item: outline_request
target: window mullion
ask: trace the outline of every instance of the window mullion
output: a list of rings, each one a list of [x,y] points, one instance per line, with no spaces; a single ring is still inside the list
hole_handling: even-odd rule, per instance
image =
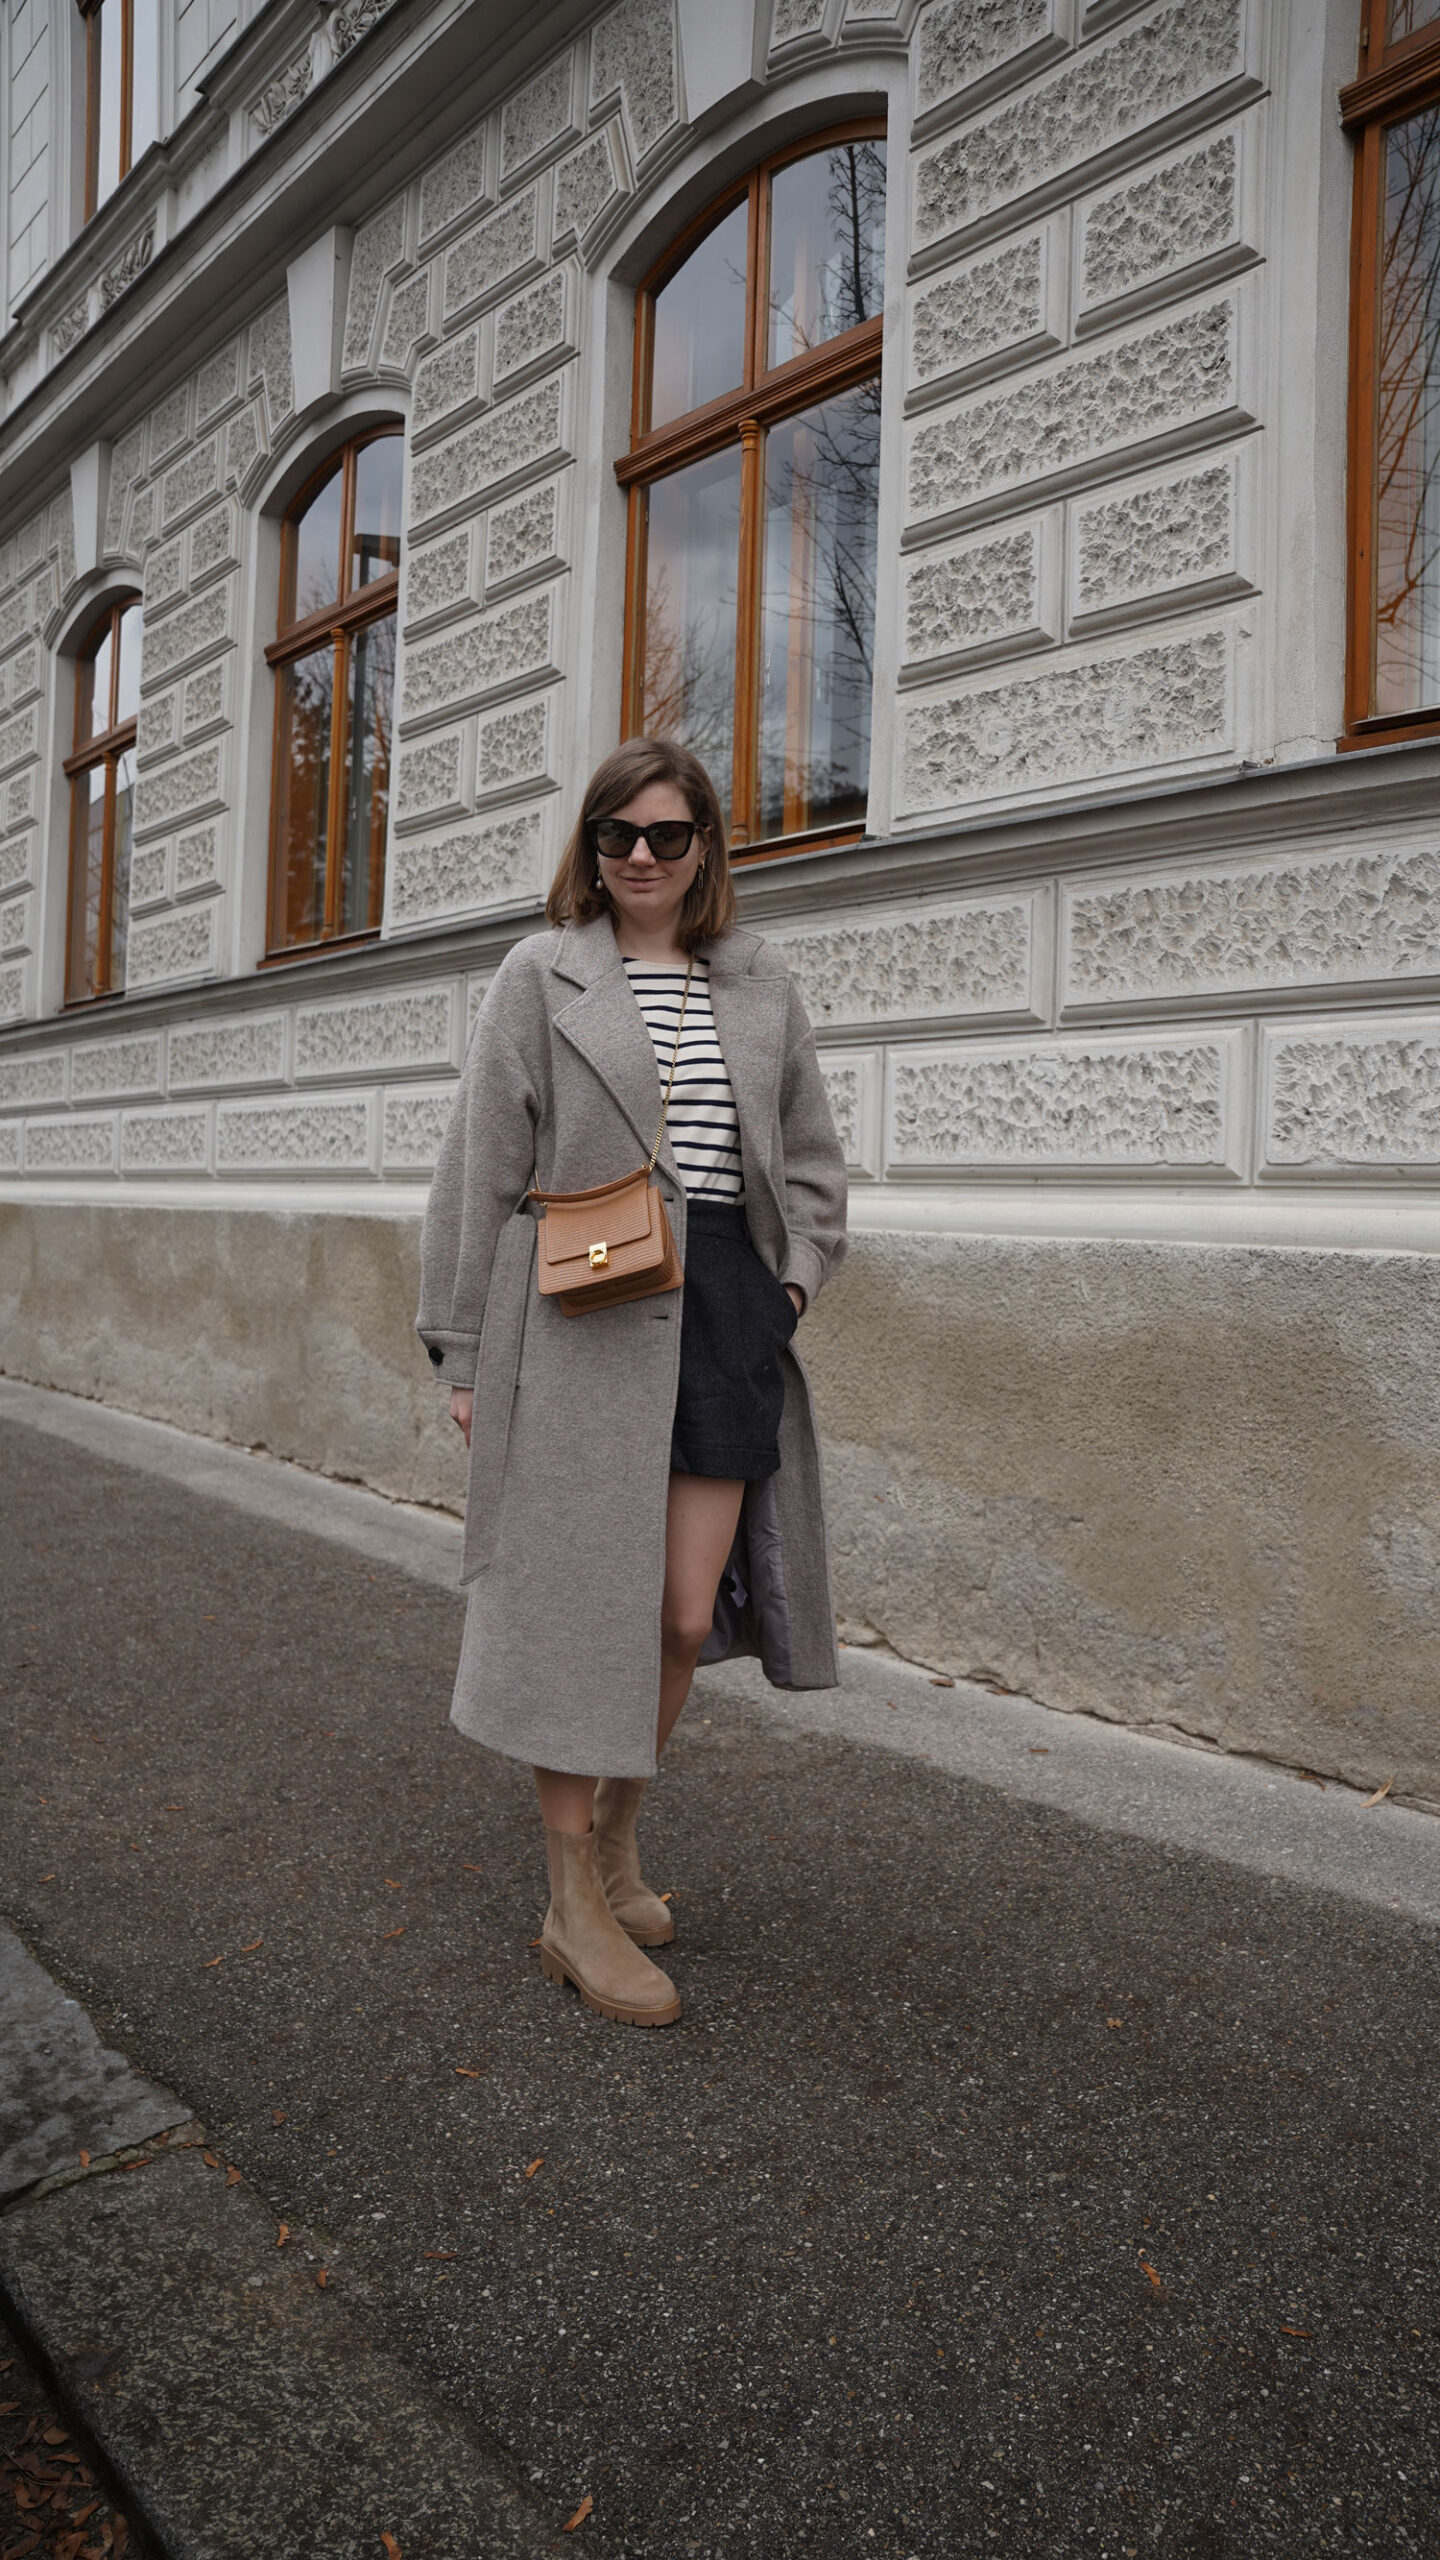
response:
[[[740,424],[741,475],[731,827],[732,840],[739,845],[753,839],[756,824],[757,732],[761,611],[760,583],[763,565],[763,509],[764,431],[758,421],[749,418]]]
[[[326,835],[326,865],[323,934],[327,939],[338,933],[344,872],[344,835],[347,807],[348,701],[349,639],[344,633],[335,636],[329,787]]]
[[[114,844],[118,763],[115,757],[107,755],[104,761],[105,784],[103,805],[101,882],[96,929],[96,943],[89,988],[91,995],[109,993],[112,910],[114,890]]]
[[[624,637],[622,679],[621,736],[639,735],[643,727],[643,684],[646,648],[646,607],[648,496],[645,484],[635,484],[628,493],[628,505]]]

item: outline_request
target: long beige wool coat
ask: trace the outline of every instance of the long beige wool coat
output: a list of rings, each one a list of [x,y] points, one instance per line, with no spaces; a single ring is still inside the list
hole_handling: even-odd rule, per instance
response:
[[[462,1580],[471,1586],[452,1719],[465,1734],[532,1764],[588,1775],[647,1776],[653,1772],[670,1441],[679,1370],[681,1291],[571,1317],[538,1293],[532,1188],[575,1191],[627,1174],[650,1156],[663,1100],[654,1049],[606,918],[526,938],[505,958],[480,1012],[434,1176],[422,1238],[422,1299],[416,1327],[441,1378],[474,1394]],[[781,956],[757,934],[737,928],[706,947],[713,1011],[738,1110],[748,1224],[761,1259],[811,1301],[845,1250],[846,1175],[802,1002]],[[757,1653],[776,1686],[827,1687],[838,1679],[816,1430],[804,1367],[787,1348],[779,1476],[750,1488],[703,1660]],[[677,1245],[684,1254],[686,1196],[667,1140],[656,1168]]]

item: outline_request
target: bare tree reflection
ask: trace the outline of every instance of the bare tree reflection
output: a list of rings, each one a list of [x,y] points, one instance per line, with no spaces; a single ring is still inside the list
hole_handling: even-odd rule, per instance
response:
[[[1376,458],[1377,708],[1412,709],[1435,695],[1440,678],[1440,428],[1440,108],[1433,108],[1391,127],[1386,139],[1386,192],[1377,373]]]

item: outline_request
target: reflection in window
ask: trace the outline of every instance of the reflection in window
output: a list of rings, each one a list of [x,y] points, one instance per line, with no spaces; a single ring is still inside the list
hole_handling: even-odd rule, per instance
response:
[[[1383,227],[1376,382],[1375,473],[1376,488],[1374,712],[1399,715],[1440,703],[1440,107],[1433,106],[1390,127],[1385,136]]]
[[[1440,18],[1440,0],[1390,0],[1388,31],[1389,42],[1394,43]]]
[[[386,429],[346,446],[303,491],[283,529],[281,632],[266,653],[278,676],[270,948],[277,951],[374,932],[381,921],[391,765],[403,445],[398,429]]]
[[[66,978],[66,1002],[78,1003],[118,992],[123,987],[132,839],[136,723],[142,614],[138,598],[124,598],[109,607],[90,633],[77,659],[74,749],[64,766],[71,785],[71,836]]]
[[[157,136],[158,76],[158,0],[81,0],[86,29],[85,217],[87,221],[114,191]]]
[[[885,216],[883,139],[872,128],[850,127],[755,170],[746,195],[640,297],[636,394],[631,452],[616,469],[631,492],[631,572],[626,640],[626,731],[674,735],[711,769],[735,846],[863,826],[868,784],[879,438],[879,369]]]

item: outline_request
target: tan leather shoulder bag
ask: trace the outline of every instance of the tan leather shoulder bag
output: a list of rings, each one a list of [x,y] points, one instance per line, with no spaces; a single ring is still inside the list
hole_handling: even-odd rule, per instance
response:
[[[672,1095],[693,967],[693,954],[687,970],[660,1122],[648,1162],[629,1175],[584,1191],[547,1194],[534,1189],[527,1196],[545,1211],[539,1223],[538,1284],[541,1295],[554,1295],[567,1317],[677,1289],[683,1282],[683,1269],[654,1173]]]

